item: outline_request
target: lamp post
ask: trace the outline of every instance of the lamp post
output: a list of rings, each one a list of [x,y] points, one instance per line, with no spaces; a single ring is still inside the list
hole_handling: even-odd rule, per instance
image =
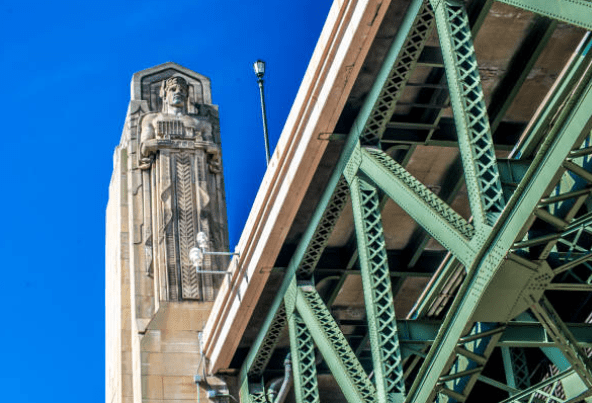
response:
[[[268,136],[267,123],[265,103],[264,96],[264,88],[263,84],[264,82],[263,78],[265,71],[265,62],[261,60],[257,60],[253,65],[254,71],[257,77],[257,81],[259,86],[263,125],[265,148],[267,166],[269,163],[270,157]]]
[[[201,268],[205,255],[224,256],[237,256],[241,255],[237,252],[216,252],[207,250],[208,244],[208,239],[207,235],[203,232],[199,232],[196,237],[197,243],[198,246],[193,248],[189,251],[189,258],[193,265],[195,266],[198,273],[211,274],[221,274],[230,275],[230,272],[226,271],[206,271]]]

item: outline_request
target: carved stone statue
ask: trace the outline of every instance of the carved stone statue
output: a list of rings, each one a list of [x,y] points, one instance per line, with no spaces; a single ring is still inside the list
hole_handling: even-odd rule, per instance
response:
[[[160,95],[163,99],[163,108],[161,112],[147,114],[142,118],[141,133],[141,163],[140,168],[145,169],[149,168],[156,151],[170,140],[182,140],[189,139],[197,141],[212,142],[212,123],[187,114],[188,83],[181,77],[172,77],[167,80],[163,80]],[[218,148],[211,148],[207,151],[214,155],[214,159],[219,160]]]
[[[210,240],[209,250],[223,250],[227,247],[225,218],[222,181],[220,147],[216,142],[217,115],[211,105],[190,103],[188,81],[181,76],[174,75],[161,81],[159,97],[163,100],[160,112],[150,112],[142,115],[139,124],[139,149],[137,165],[141,172],[144,191],[144,235],[146,272],[153,274],[160,285],[160,300],[181,300],[185,299],[212,300],[217,283],[221,278],[206,274],[198,274],[189,259],[189,250],[195,246],[197,233],[206,232]],[[204,263],[203,271],[224,270],[225,263],[221,259],[208,257]],[[190,104],[199,113],[187,113]]]

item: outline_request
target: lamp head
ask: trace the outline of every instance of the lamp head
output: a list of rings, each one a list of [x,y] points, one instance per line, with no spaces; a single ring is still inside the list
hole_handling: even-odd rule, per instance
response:
[[[197,243],[199,248],[203,250],[207,248],[208,244],[208,239],[207,235],[203,232],[199,232],[196,237]]]
[[[192,248],[189,253],[189,258],[193,265],[199,270],[199,265],[200,267],[203,261],[203,254],[201,249],[197,248]]]
[[[262,78],[264,76],[265,70],[265,62],[261,60],[257,60],[253,65],[254,71],[258,78]]]

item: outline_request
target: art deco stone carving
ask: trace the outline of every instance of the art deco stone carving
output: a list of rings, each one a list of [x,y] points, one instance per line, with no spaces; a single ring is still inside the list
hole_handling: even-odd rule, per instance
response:
[[[179,68],[166,68],[151,74],[145,74],[137,85],[141,89],[135,93],[143,98],[135,112],[133,101],[128,116],[128,123],[134,126],[129,132],[136,131],[136,135],[130,137],[132,153],[131,163],[138,173],[138,187],[142,192],[136,196],[135,202],[141,205],[143,216],[136,219],[142,228],[141,233],[144,250],[143,262],[145,273],[155,279],[155,299],[163,301],[194,300],[213,301],[215,289],[223,277],[210,274],[198,274],[189,259],[189,250],[196,245],[196,233],[203,232],[209,236],[209,250],[228,251],[226,219],[217,108],[209,103],[209,82],[205,77],[195,74],[191,75]],[[202,269],[206,271],[225,270],[228,261],[223,257],[206,256]]]

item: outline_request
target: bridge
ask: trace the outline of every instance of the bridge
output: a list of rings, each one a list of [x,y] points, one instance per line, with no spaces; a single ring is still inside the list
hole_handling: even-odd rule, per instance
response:
[[[592,397],[591,327],[592,317],[592,181],[590,132],[592,128],[591,57],[592,2],[584,0],[472,0],[467,2],[452,0],[345,0],[335,1],[267,171],[229,269],[231,275],[220,289],[202,336],[209,373],[237,377],[241,402],[266,402],[272,381],[284,378],[286,357],[291,362],[295,402],[546,402],[577,402]]]

